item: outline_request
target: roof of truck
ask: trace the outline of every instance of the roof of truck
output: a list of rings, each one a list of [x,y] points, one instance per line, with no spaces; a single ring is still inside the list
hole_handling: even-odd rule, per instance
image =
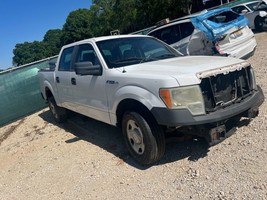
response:
[[[152,36],[142,35],[109,35],[111,36],[107,36],[95,37],[83,40],[72,43],[64,46],[65,47],[73,46],[81,44],[88,42],[95,42],[107,40],[111,39],[124,38],[129,38],[144,37],[150,37]]]

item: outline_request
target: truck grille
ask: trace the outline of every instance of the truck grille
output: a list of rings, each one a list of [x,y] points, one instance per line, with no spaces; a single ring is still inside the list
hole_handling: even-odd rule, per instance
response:
[[[205,107],[207,113],[229,106],[235,103],[241,102],[241,101],[252,93],[253,87],[253,76],[250,67],[246,67],[241,69],[240,71],[234,71],[227,74],[217,74],[219,75],[203,78],[200,85],[204,99]]]

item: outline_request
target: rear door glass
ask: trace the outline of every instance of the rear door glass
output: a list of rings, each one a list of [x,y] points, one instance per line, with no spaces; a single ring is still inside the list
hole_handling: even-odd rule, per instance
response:
[[[184,23],[180,24],[180,27],[181,39],[185,38],[189,36],[193,33],[194,29],[194,27],[192,23],[190,22],[186,22],[188,23]]]
[[[168,44],[172,44],[180,40],[181,36],[180,38],[179,24],[177,24],[175,25],[166,27],[158,30],[154,32],[149,34],[150,35],[155,37],[159,39]]]
[[[149,34],[150,35],[155,37],[163,41],[168,44],[172,44],[180,40],[181,38],[180,33],[179,24],[177,24],[175,25],[166,27],[158,30]]]
[[[247,10],[248,12],[248,9],[244,6],[239,6],[232,8],[232,10],[240,14],[241,14],[243,10]]]
[[[149,33],[149,35],[153,36],[163,41],[168,44],[173,44],[189,36],[193,33],[194,29],[194,27],[192,23],[190,22],[184,22],[186,23],[181,23],[172,25],[158,30],[151,33]]]
[[[73,53],[74,47],[69,47],[71,48],[67,48],[63,50],[60,60],[59,65],[59,69],[57,70],[62,71],[71,71],[72,67],[71,68],[71,64]]]
[[[237,19],[239,16],[238,14],[230,11],[226,11],[228,12],[224,12],[217,15],[213,16],[209,18],[208,19],[208,20],[218,23],[227,23]]]

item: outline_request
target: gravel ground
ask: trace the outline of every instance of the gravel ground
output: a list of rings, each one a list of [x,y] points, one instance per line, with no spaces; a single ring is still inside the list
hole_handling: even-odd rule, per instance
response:
[[[0,128],[0,200],[31,199],[197,199],[252,199],[259,200],[267,199],[267,143],[266,139],[267,123],[266,101],[260,108],[260,115],[249,123],[246,119],[242,120],[235,134],[217,145],[209,148],[203,140],[172,141],[167,144],[166,154],[160,162],[150,167],[144,167],[137,164],[129,155],[124,144],[120,131],[113,127],[75,114],[68,122],[62,125],[54,123],[50,112],[46,109],[8,125]],[[255,55],[249,59],[255,69],[258,83],[262,88],[266,97],[267,91],[267,48],[267,32],[256,34],[258,45]]]

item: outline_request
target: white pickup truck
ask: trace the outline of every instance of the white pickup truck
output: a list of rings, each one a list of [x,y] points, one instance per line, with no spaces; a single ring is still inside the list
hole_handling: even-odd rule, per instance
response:
[[[157,161],[164,155],[166,134],[172,131],[204,137],[211,146],[228,137],[235,125],[231,125],[242,117],[254,118],[258,115],[259,107],[265,99],[260,87],[256,85],[256,81],[252,67],[248,62],[239,59],[223,57],[194,56],[181,56],[176,50],[151,36],[121,35],[88,39],[64,46],[59,55],[55,69],[51,70],[43,70],[39,72],[41,92],[43,97],[48,103],[56,122],[63,122],[67,117],[68,109],[95,119],[121,128],[128,149],[131,155],[141,164],[151,164]]]

